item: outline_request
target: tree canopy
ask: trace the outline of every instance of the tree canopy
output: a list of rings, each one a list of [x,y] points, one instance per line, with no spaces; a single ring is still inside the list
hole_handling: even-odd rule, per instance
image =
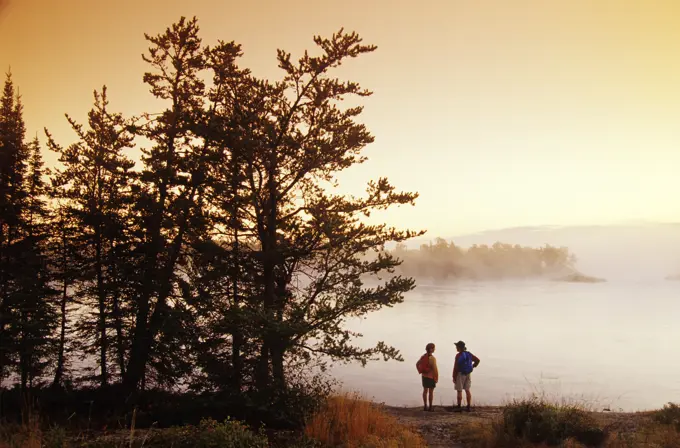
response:
[[[366,362],[375,359],[401,359],[398,350],[379,340],[369,350],[354,343],[360,335],[345,330],[344,319],[398,304],[414,286],[413,279],[399,275],[380,281],[380,273],[393,271],[401,262],[384,247],[423,233],[367,223],[365,219],[372,211],[415,202],[418,194],[398,191],[385,177],[367,182],[366,194],[358,198],[337,193],[338,173],[366,160],[362,151],[374,138],[358,119],[364,108],[344,106],[343,100],[372,94],[355,82],[338,79],[332,74],[340,65],[377,49],[342,29],[328,38],[315,36],[316,52],[304,52],[298,59],[280,49],[276,56],[282,76],[277,80],[260,79],[238,64],[243,53],[237,42],[202,43],[197,20],[182,18],[159,34],[146,36],[150,48],[143,56],[148,68],[142,80],[164,107],[132,118],[110,110],[106,86],[94,93],[93,106],[84,125],[66,116],[74,132],[73,142],[58,143],[46,129],[46,146],[59,156],[59,165],[49,172],[43,168],[39,141],[26,141],[20,99],[8,74],[0,112],[0,380],[19,378],[22,389],[47,381],[57,388],[73,381],[105,388],[118,384],[128,395],[153,387],[171,388],[183,383],[199,390],[283,390],[300,365],[331,360]],[[130,149],[141,147],[141,159],[132,160]],[[377,285],[364,283],[367,277],[378,279]],[[75,361],[84,356],[89,361],[84,365]]]

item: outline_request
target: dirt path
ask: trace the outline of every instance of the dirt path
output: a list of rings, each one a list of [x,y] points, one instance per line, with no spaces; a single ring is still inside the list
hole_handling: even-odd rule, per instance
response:
[[[384,409],[390,414],[394,416],[402,423],[412,427],[420,432],[430,447],[437,448],[464,448],[463,442],[466,438],[462,429],[469,424],[482,424],[487,423],[500,414],[500,407],[482,407],[476,408],[471,412],[452,412],[451,408],[435,406],[433,412],[425,412],[422,408],[388,407]]]
[[[451,408],[436,406],[433,412],[426,412],[421,408],[395,407],[385,406],[385,411],[397,418],[401,423],[408,425],[420,432],[430,447],[437,448],[468,448],[474,445],[466,431],[472,426],[488,424],[501,415],[502,410],[498,407],[481,407],[475,408],[469,413],[452,412]],[[649,413],[627,413],[593,412],[592,414],[599,423],[602,428],[620,433],[635,434],[642,423],[649,419]]]

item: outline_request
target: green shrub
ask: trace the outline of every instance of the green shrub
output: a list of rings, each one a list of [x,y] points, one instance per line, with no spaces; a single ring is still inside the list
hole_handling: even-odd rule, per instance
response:
[[[66,430],[62,427],[58,426],[53,426],[43,433],[42,440],[42,446],[46,448],[64,448],[69,446],[67,442],[67,434]]]
[[[661,424],[674,426],[680,432],[680,405],[673,403],[669,403],[662,408],[662,409],[655,411],[652,415],[653,420]]]
[[[606,435],[604,431],[598,427],[597,423],[589,413],[575,406],[551,404],[539,399],[534,398],[526,400],[516,401],[506,406],[503,410],[503,425],[504,431],[513,436],[525,439],[533,443],[544,443],[550,446],[556,446],[571,438],[587,446],[597,446],[604,442]]]
[[[156,432],[150,437],[145,446],[154,447],[197,448],[268,448],[268,442],[266,436],[260,433],[254,433],[241,423],[229,420],[220,423],[210,419],[201,420],[199,427],[189,426],[168,429]]]
[[[267,438],[264,434],[253,432],[240,422],[228,420],[221,423],[211,419],[203,419],[198,426],[188,425],[186,426],[152,430],[144,429],[135,431],[133,440],[130,440],[130,433],[120,435],[116,437],[102,437],[75,445],[83,448],[119,448],[124,447],[143,448],[265,448],[269,446]]]

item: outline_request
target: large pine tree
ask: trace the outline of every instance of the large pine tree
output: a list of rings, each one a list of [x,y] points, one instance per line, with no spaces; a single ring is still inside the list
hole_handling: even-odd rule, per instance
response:
[[[356,121],[363,107],[340,107],[344,99],[371,95],[354,82],[344,82],[332,76],[332,71],[347,60],[373,51],[376,47],[364,45],[358,35],[341,31],[329,39],[315,38],[322,55],[310,56],[307,52],[296,64],[289,53],[278,51],[278,63],[284,73],[283,80],[275,83],[243,76],[241,94],[233,99],[240,112],[238,143],[244,150],[243,156],[246,185],[244,211],[250,217],[248,232],[259,251],[261,294],[256,299],[259,305],[259,334],[261,341],[257,379],[259,389],[267,388],[272,377],[276,388],[286,385],[285,365],[287,359],[320,355],[334,359],[366,361],[379,356],[400,359],[398,351],[382,342],[367,350],[351,345],[355,335],[342,328],[345,319],[399,303],[414,284],[411,279],[399,277],[380,283],[379,274],[392,270],[399,262],[383,250],[386,242],[404,240],[416,236],[414,232],[397,230],[384,225],[368,225],[361,219],[374,211],[402,204],[412,204],[417,194],[397,192],[386,179],[369,182],[365,199],[333,194],[330,189],[337,183],[337,173],[365,160],[360,152],[374,140],[363,124]],[[365,261],[368,252],[380,253],[373,261]],[[363,285],[370,276],[376,285],[371,288]]]
[[[0,105],[0,381],[4,378],[17,363],[16,303],[16,286],[19,272],[16,260],[20,250],[16,243],[21,239],[21,214],[26,195],[24,180],[28,167],[28,149],[24,142],[25,134],[25,126],[23,121],[21,100],[16,93],[11,74],[7,73]]]
[[[109,354],[113,352],[116,360],[119,374],[124,373],[124,362],[125,338],[123,324],[120,268],[128,252],[129,240],[126,230],[129,226],[130,193],[133,177],[130,171],[135,164],[123,153],[133,145],[133,135],[128,132],[128,121],[119,114],[108,110],[107,90],[104,86],[101,93],[94,91],[94,106],[88,114],[88,129],[66,116],[78,138],[77,142],[64,148],[49,138],[49,147],[60,155],[59,160],[63,167],[53,176],[54,193],[63,202],[64,222],[73,220],[79,229],[77,243],[80,260],[78,278],[74,285],[88,309],[88,315],[82,315],[76,327],[85,343],[81,346],[87,354],[96,354],[100,373],[97,379],[102,387],[107,385],[111,376]],[[116,331],[111,335],[111,328]]]
[[[56,344],[54,338],[57,321],[55,297],[58,292],[53,287],[53,274],[49,250],[50,214],[47,203],[48,196],[45,181],[45,174],[40,145],[36,137],[28,146],[29,157],[27,175],[24,180],[25,197],[21,217],[21,238],[17,244],[21,254],[14,260],[19,273],[16,278],[14,307],[16,314],[14,325],[18,340],[19,369],[22,389],[33,386],[36,379],[40,379],[46,371],[47,367],[53,364]]]
[[[0,379],[9,374],[17,374],[24,390],[42,375],[51,361],[54,345],[53,336],[55,321],[51,272],[47,247],[49,215],[41,149],[37,138],[31,143],[25,142],[25,128],[21,101],[8,73],[5,84],[0,109]]]
[[[146,36],[151,45],[144,58],[152,70],[143,76],[154,96],[168,104],[168,108],[140,129],[140,133],[154,144],[144,151],[140,193],[137,203],[137,209],[143,234],[143,260],[141,268],[140,290],[135,301],[136,316],[125,380],[125,388],[131,392],[137,390],[145,377],[150,360],[160,353],[156,345],[173,339],[179,328],[171,324],[177,321],[179,312],[172,303],[177,284],[178,265],[187,247],[187,241],[204,232],[204,223],[200,220],[203,191],[207,168],[211,162],[212,143],[206,136],[205,130],[215,109],[205,110],[205,86],[200,75],[205,66],[205,56],[198,33],[197,21],[182,19],[159,36]],[[183,354],[175,352],[175,360],[188,359],[191,354],[186,346],[179,346]]]
[[[56,368],[52,384],[54,388],[62,387],[69,375],[70,355],[73,351],[75,341],[72,334],[71,329],[73,322],[78,317],[74,313],[79,305],[77,300],[74,296],[73,286],[77,284],[80,274],[81,255],[78,250],[77,239],[79,232],[78,224],[67,206],[57,200],[55,204],[55,210],[52,222],[51,255],[54,275],[55,287],[59,289],[58,308],[58,332],[56,337],[57,353]],[[52,196],[59,196],[53,191]]]

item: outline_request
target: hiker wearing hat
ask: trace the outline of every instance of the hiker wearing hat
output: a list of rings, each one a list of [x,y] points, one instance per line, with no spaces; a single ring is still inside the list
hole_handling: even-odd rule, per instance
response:
[[[480,361],[475,355],[467,351],[466,345],[462,340],[455,343],[457,352],[454,363],[453,374],[453,380],[457,394],[457,407],[455,410],[459,412],[463,409],[461,408],[462,400],[462,391],[465,390],[466,394],[467,404],[466,411],[470,412],[471,408],[471,372],[479,365]]]
[[[435,343],[428,343],[426,346],[426,352],[419,360],[416,365],[418,371],[421,375],[422,379],[423,393],[422,395],[425,411],[433,411],[433,396],[434,390],[438,381],[438,370],[435,357],[432,355],[435,350]],[[428,396],[429,398],[429,408],[428,405]]]

